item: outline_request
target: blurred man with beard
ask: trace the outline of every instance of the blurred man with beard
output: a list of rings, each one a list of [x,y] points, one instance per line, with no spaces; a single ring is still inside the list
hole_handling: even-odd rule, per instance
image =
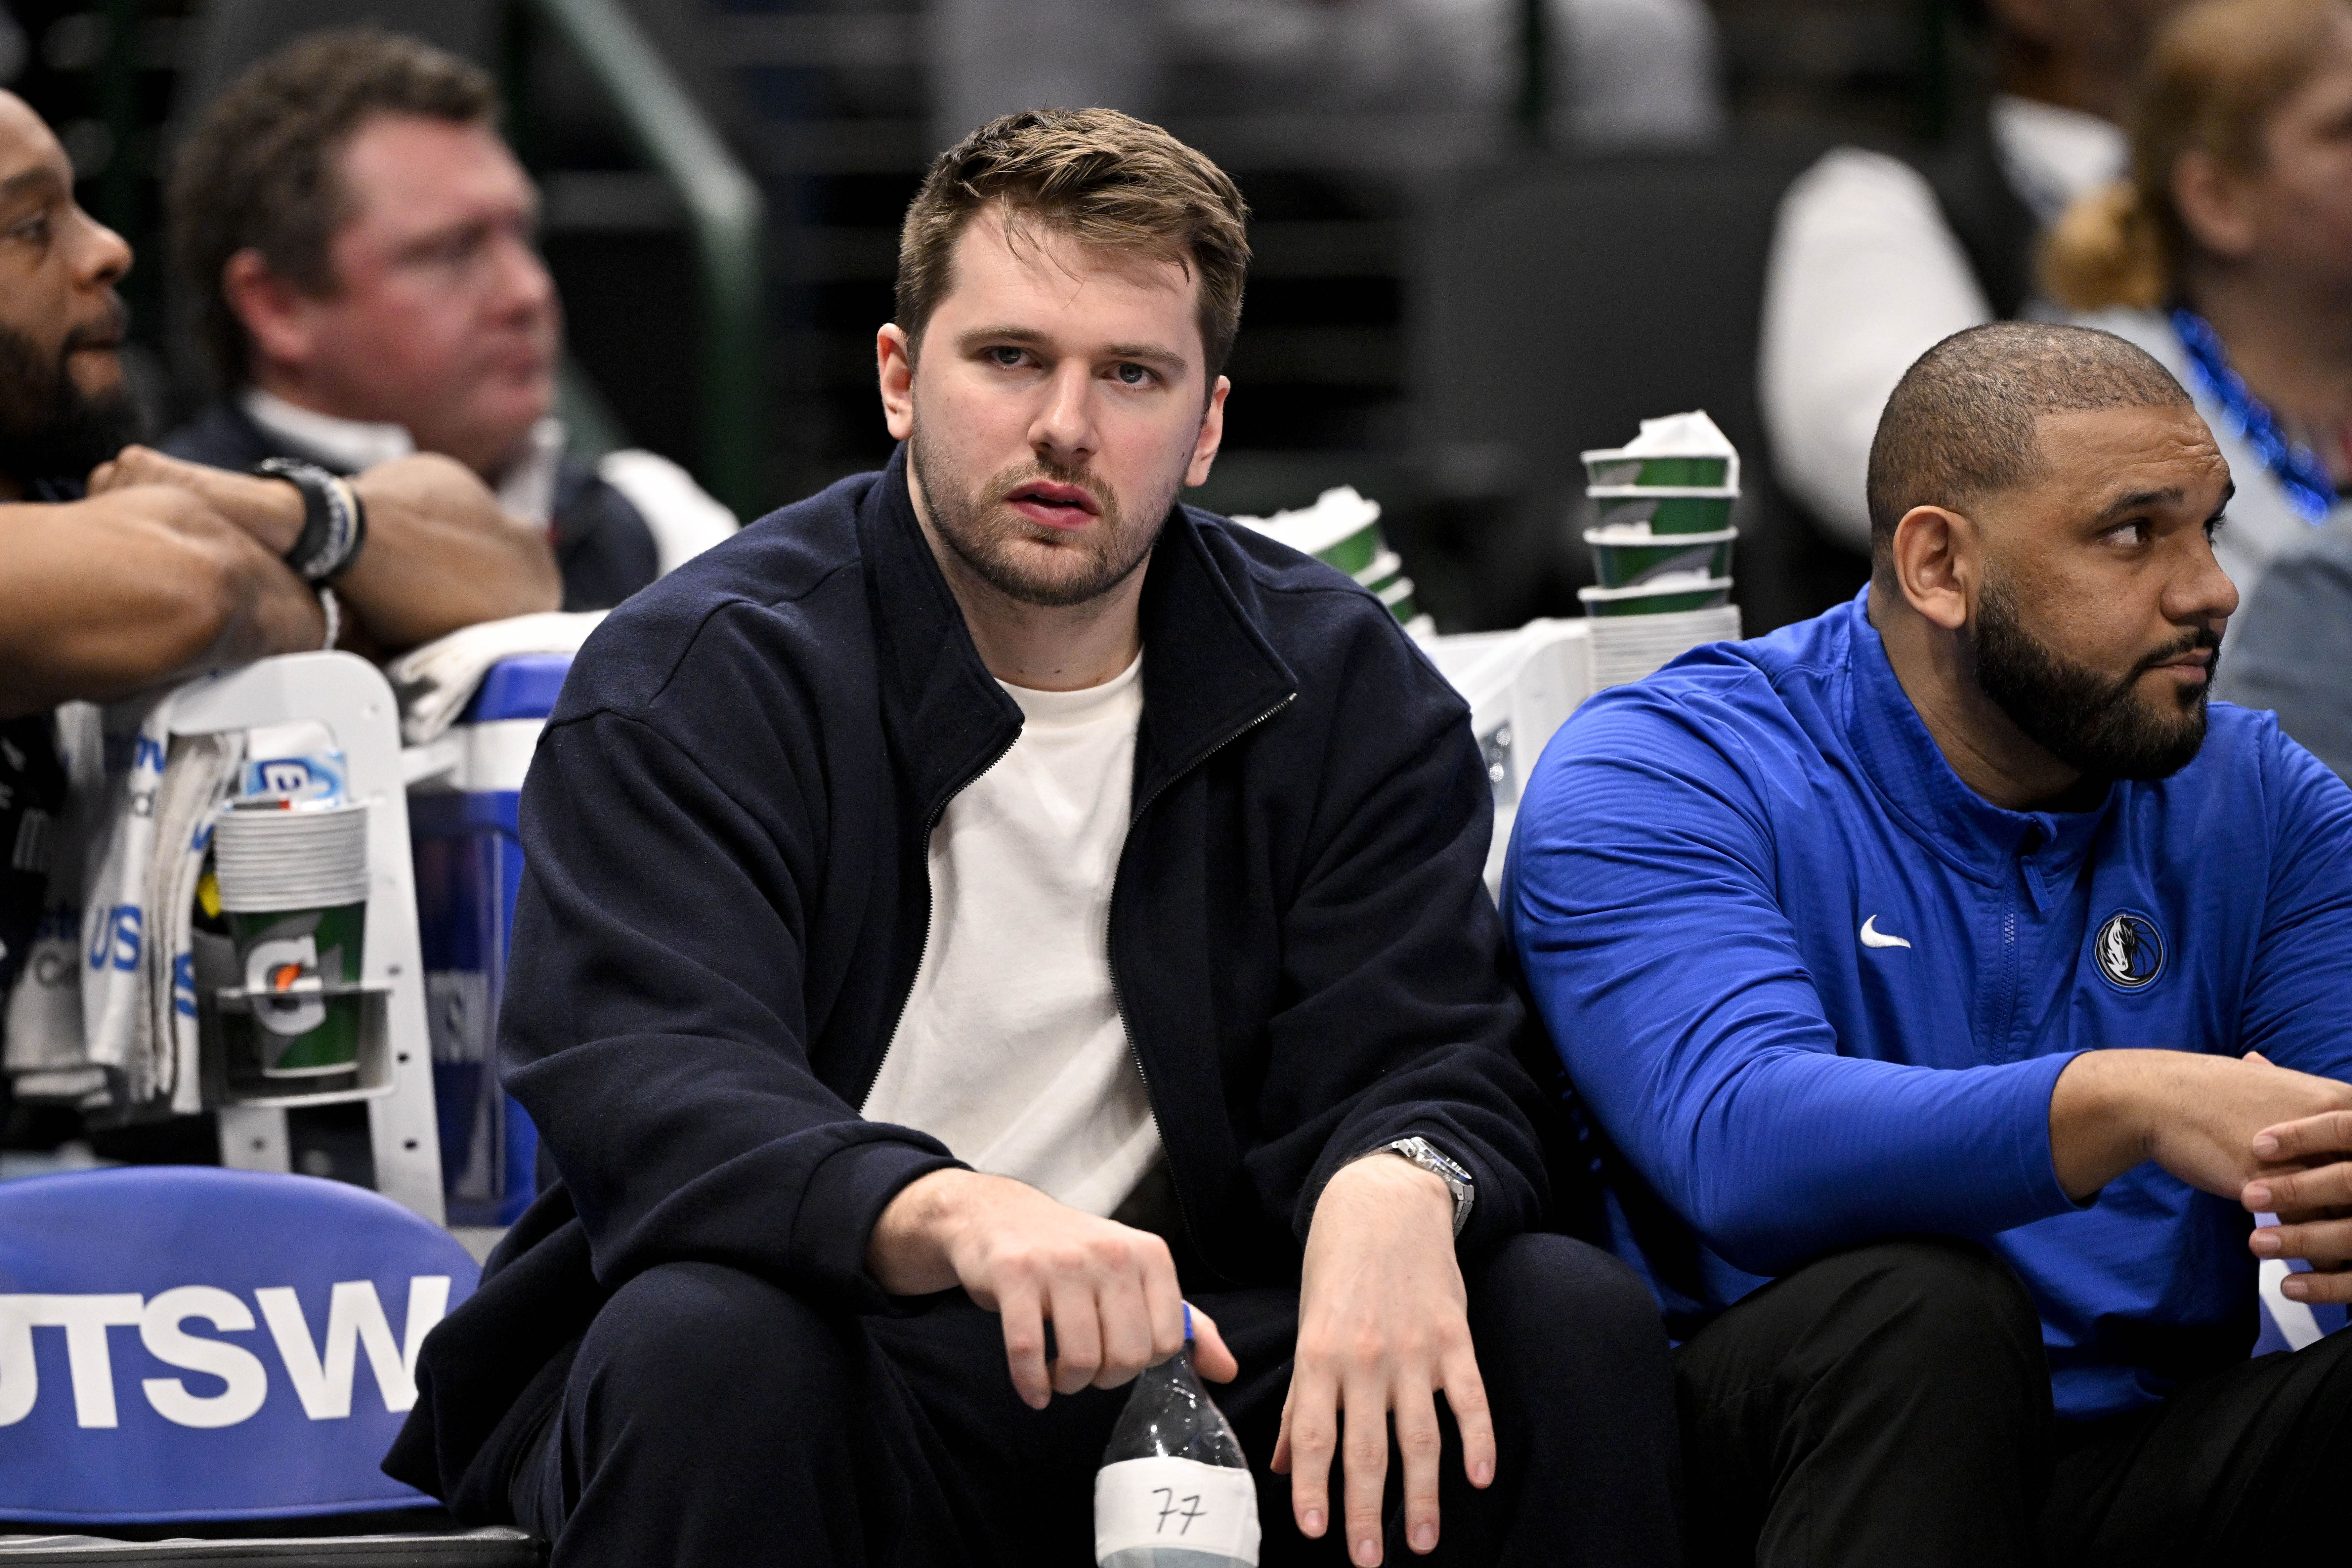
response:
[[[897,315],[876,342],[892,462],[764,520],[625,604],[585,646],[539,747],[523,804],[527,863],[500,1028],[501,1064],[561,1173],[423,1354],[418,1407],[386,1466],[476,1520],[521,1521],[570,1565],[1076,1563],[1136,1542],[1096,1537],[1095,1474],[1137,1372],[1193,1342],[1248,1458],[1208,1503],[1220,1552],[1266,1563],[1674,1563],[1672,1389],[1657,1314],[1631,1271],[1583,1242],[1535,1233],[1545,1183],[1483,868],[1492,798],[1464,707],[1383,607],[1346,576],[1176,500],[1216,458],[1248,252],[1241,194],[1216,165],[1152,126],[1094,109],[1021,112],[983,126],[936,161],[902,226]]]
[[[37,921],[46,874],[26,815],[54,816],[64,788],[49,710],[68,700],[108,700],[270,654],[320,648],[329,638],[328,593],[340,600],[336,624],[346,645],[394,651],[476,621],[554,606],[557,577],[545,540],[503,517],[485,488],[447,459],[423,458],[382,466],[351,481],[368,524],[320,576],[304,575],[306,493],[288,480],[205,469],[123,443],[134,427],[119,353],[127,316],[114,286],[132,264],[129,247],[75,204],[71,169],[54,135],[20,99],[0,92],[0,996],[5,994]]]
[[[2263,714],[2207,700],[2234,591],[2211,551],[2231,478],[2189,396],[2154,360],[2119,337],[2020,322],[1962,331],[1921,357],[1889,400],[1870,460],[1874,578],[1852,604],[1752,643],[1713,647],[1586,705],[1552,742],[1521,809],[1507,877],[1506,917],[1609,1174],[1615,1248],[1647,1272],[1675,1335],[1696,1561],[1766,1564],[2213,1563],[2334,1548],[2342,1473],[2352,1458],[2352,1334],[2253,1362],[2258,1259],[2295,1260],[2282,1311],[2352,1300],[2352,792]]]

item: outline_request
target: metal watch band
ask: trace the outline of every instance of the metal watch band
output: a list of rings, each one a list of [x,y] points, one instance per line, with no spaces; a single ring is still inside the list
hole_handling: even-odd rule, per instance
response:
[[[365,542],[365,511],[349,483],[322,467],[296,458],[273,458],[257,464],[252,472],[292,484],[303,498],[304,526],[284,557],[289,566],[308,584],[321,584],[348,569]]]
[[[1454,1234],[1457,1238],[1465,1226],[1475,1202],[1475,1181],[1467,1168],[1441,1152],[1424,1138],[1417,1135],[1401,1139],[1383,1146],[1381,1152],[1395,1154],[1438,1176],[1445,1184],[1454,1199]]]

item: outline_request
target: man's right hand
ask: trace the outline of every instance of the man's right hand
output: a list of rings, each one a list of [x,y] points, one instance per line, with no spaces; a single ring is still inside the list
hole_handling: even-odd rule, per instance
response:
[[[36,712],[73,698],[104,701],[261,657],[319,647],[325,627],[318,598],[285,565],[193,493],[169,486],[127,487],[69,504],[0,504],[0,719]]]
[[[2052,1097],[2050,1115],[2053,1163],[2066,1193],[2080,1201],[2140,1162],[2150,1160],[2200,1190],[2235,1200],[2263,1166],[2254,1152],[2253,1137],[2267,1128],[2334,1110],[2352,1110],[2352,1085],[2274,1066],[2256,1055],[2235,1058],[2168,1050],[2095,1050],[2080,1055],[2063,1071]]]
[[[908,1184],[885,1208],[868,1242],[867,1267],[887,1291],[917,1296],[961,1286],[981,1307],[1000,1314],[1013,1383],[1025,1404],[1043,1409],[1053,1394],[1117,1386],[1182,1348],[1183,1302],[1168,1247],[1159,1237],[1073,1209],[1017,1181],[961,1170],[935,1172]],[[1192,1311],[1196,1368],[1213,1381],[1230,1381],[1239,1369],[1213,1321],[1196,1308]],[[1049,1367],[1045,1352],[1045,1325],[1052,1322],[1056,1352]]]

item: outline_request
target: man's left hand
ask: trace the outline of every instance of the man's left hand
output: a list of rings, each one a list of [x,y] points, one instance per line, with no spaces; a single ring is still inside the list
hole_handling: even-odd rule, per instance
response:
[[[165,484],[194,492],[273,553],[282,557],[294,544],[305,522],[302,493],[278,479],[240,473],[182,460],[134,444],[94,469],[88,481],[89,493],[94,496],[142,484]]]
[[[1402,1465],[1407,1541],[1415,1552],[1426,1553],[1437,1544],[1441,1436],[1433,1396],[1443,1389],[1460,1432],[1470,1483],[1482,1489],[1493,1479],[1496,1450],[1488,1407],[1466,1318],[1466,1290],[1454,1247],[1452,1194],[1437,1176],[1390,1153],[1377,1153],[1350,1163],[1332,1178],[1318,1199],[1305,1251],[1295,1367],[1271,1468],[1292,1476],[1294,1516],[1304,1536],[1320,1538],[1329,1520],[1329,1470],[1335,1456],[1343,1460],[1346,1539],[1353,1563],[1370,1568],[1382,1557],[1381,1506],[1391,1414]],[[1345,1411],[1345,1447],[1339,1442],[1340,1412]]]
[[[2306,1260],[2313,1272],[2290,1272],[2280,1288],[2289,1299],[2308,1303],[2352,1301],[2352,1112],[2331,1111],[2266,1128],[2254,1136],[2253,1152],[2265,1166],[2244,1188],[2241,1200],[2251,1212],[2276,1214],[2279,1225],[2257,1229],[2250,1239],[2250,1247],[2259,1258]]]

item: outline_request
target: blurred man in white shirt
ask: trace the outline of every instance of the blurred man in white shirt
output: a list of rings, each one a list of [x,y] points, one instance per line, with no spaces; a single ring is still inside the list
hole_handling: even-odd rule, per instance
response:
[[[2032,258],[2041,233],[2075,199],[2122,174],[2127,149],[2116,118],[2155,26],[2178,0],[1983,0],[1997,71],[1998,91],[1942,153],[1917,164],[1851,146],[1833,150],[1792,185],[1783,200],[1768,271],[1759,363],[1760,395],[1780,485],[1813,513],[1831,538],[1866,553],[1869,524],[1863,487],[1869,446],[1889,392],[1917,355],[1952,333],[1997,319],[2036,315]]]

